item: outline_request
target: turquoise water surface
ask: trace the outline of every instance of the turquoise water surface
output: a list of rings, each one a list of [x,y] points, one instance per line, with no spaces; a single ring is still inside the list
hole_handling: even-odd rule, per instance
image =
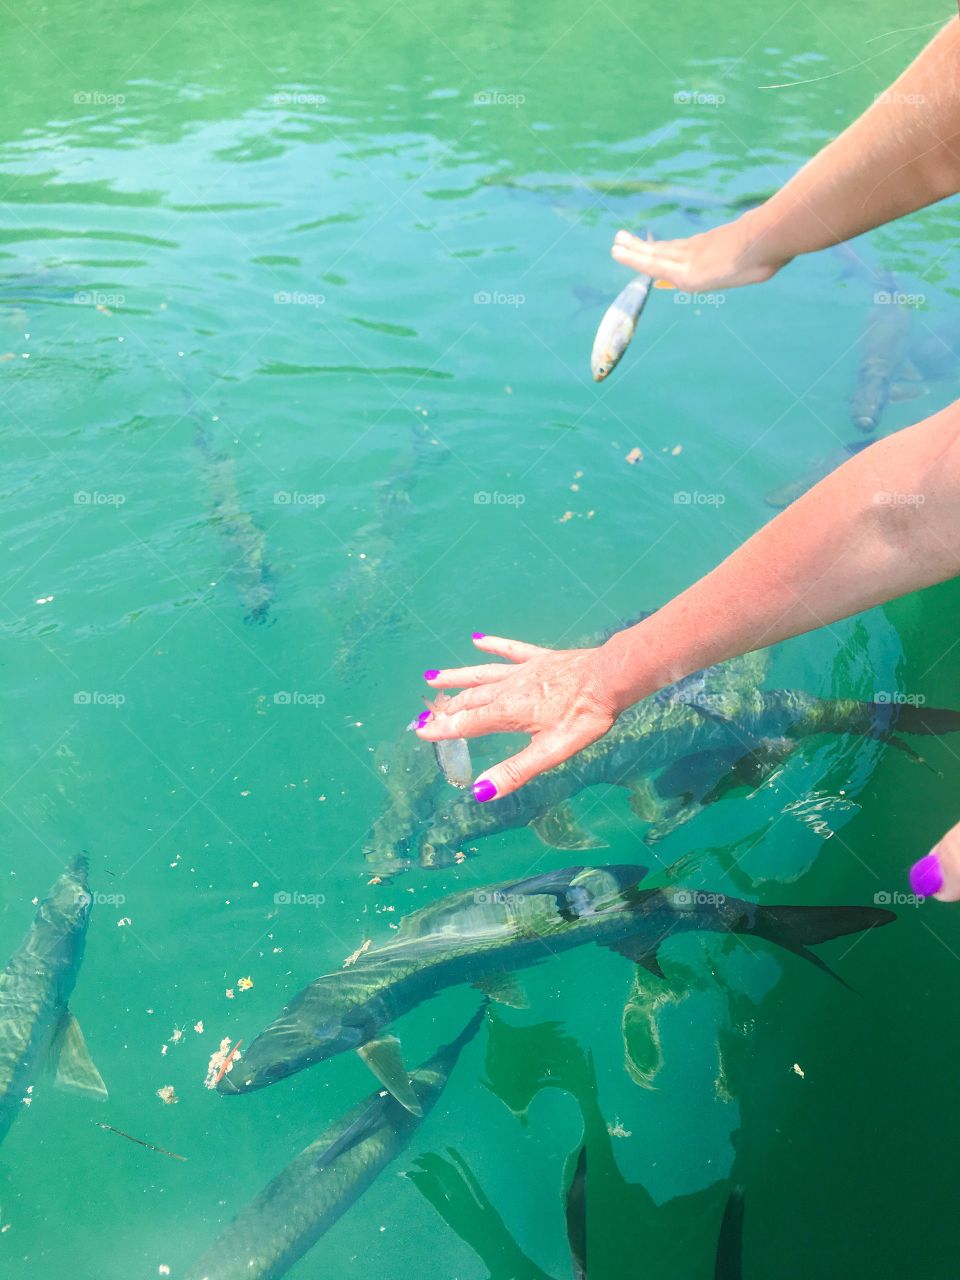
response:
[[[86,849],[95,904],[73,1005],[111,1096],[102,1106],[55,1092],[43,1074],[0,1151],[0,1276],[10,1280],[186,1278],[193,1263],[271,1176],[374,1086],[366,1067],[348,1053],[243,1099],[204,1089],[208,1060],[223,1038],[248,1042],[301,986],[439,896],[589,860],[651,866],[651,880],[780,904],[893,904],[895,926],[821,948],[855,994],[783,951],[712,935],[668,942],[662,959],[678,995],[656,1013],[662,1065],[646,1089],[625,1071],[622,1020],[634,966],[614,953],[585,947],[524,974],[527,1007],[492,1014],[409,1147],[289,1275],[466,1279],[570,1275],[562,1199],[583,1129],[580,1105],[594,1106],[587,1216],[592,1278],[712,1277],[721,1214],[732,1184],[745,1187],[744,1277],[956,1277],[959,913],[902,902],[908,866],[956,819],[957,740],[912,739],[928,766],[868,738],[813,737],[757,791],[740,790],[650,848],[622,789],[601,786],[576,799],[577,816],[605,846],[594,855],[549,850],[524,826],[481,842],[464,864],[372,884],[364,840],[388,803],[394,745],[420,707],[423,668],[469,661],[471,630],[569,646],[666,601],[771,517],[764,495],[858,435],[847,410],[877,291],[830,252],[797,262],[766,287],[701,298],[654,292],[631,350],[607,383],[591,382],[588,353],[604,306],[629,277],[608,255],[619,226],[680,237],[777,186],[875,97],[950,12],[940,5],[685,6],[389,4],[320,7],[65,1],[10,10],[0,60],[0,391],[3,411],[2,958],[12,953],[66,860]],[[765,683],[830,696],[960,707],[956,583],[781,646]],[[910,345],[927,351],[919,397],[890,404],[880,431],[903,427],[954,399],[960,363],[954,202],[869,236],[859,250],[909,297]],[[466,1162],[503,1223],[472,1211],[454,1232],[407,1173],[451,1151]],[[443,993],[393,1027],[412,1066],[458,1032],[478,1000],[463,986]],[[188,1158],[177,1162],[94,1127],[96,1119]],[[483,743],[479,763],[505,755],[504,743]]]

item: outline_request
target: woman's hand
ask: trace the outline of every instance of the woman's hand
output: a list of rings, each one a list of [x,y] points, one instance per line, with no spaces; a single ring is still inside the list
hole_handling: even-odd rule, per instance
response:
[[[431,741],[455,738],[470,738],[491,733],[518,732],[530,734],[531,742],[518,753],[487,770],[472,785],[477,801],[487,801],[513,792],[540,773],[559,764],[604,735],[611,728],[620,710],[604,686],[598,649],[552,650],[510,639],[475,635],[474,642],[481,651],[507,659],[509,664],[495,663],[424,673],[428,684],[437,689],[456,687],[465,690],[447,702],[442,713],[415,730],[421,738]]]
[[[768,280],[791,259],[776,251],[771,233],[763,231],[751,211],[735,221],[686,239],[676,240],[650,241],[638,238],[623,230],[617,233],[611,252],[617,262],[688,292],[699,292],[743,286]]]

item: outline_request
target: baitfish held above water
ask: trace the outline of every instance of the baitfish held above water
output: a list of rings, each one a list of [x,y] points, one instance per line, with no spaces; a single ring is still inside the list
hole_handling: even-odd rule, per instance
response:
[[[99,1100],[107,1099],[107,1089],[90,1057],[81,1029],[68,1007],[82,960],[92,900],[87,881],[88,860],[80,855],[72,861],[37,908],[35,919],[22,943],[0,974],[0,1142],[20,1111],[28,1087],[48,1063],[56,1068],[55,1084],[61,1088]]]
[[[594,381],[602,381],[609,375],[619,362],[633,338],[638,320],[646,304],[652,284],[652,277],[641,275],[631,280],[617,296],[602,318],[595,337],[591,355],[591,370]]]
[[[218,1091],[231,1095],[255,1091],[342,1052],[355,1050],[399,1101],[415,1112],[419,1106],[401,1059],[398,1040],[381,1035],[386,1026],[447,987],[471,982],[494,1000],[516,1005],[524,1001],[511,975],[559,953],[589,943],[607,947],[662,977],[657,954],[661,943],[674,933],[703,930],[759,936],[826,968],[807,946],[892,921],[894,914],[872,907],[767,907],[721,895],[694,895],[682,889],[643,890],[638,887],[646,872],[641,866],[573,866],[546,874],[449,895],[403,919],[391,939],[368,948],[351,967],[318,977],[293,997],[277,1019],[255,1037],[236,1069],[218,1081]]]
[[[421,765],[432,758],[429,743],[406,744],[406,773],[395,779],[397,793],[374,823],[364,843],[364,855],[371,871],[382,878],[400,873],[415,864],[433,869],[448,866],[475,852],[475,842],[500,832],[529,825],[546,846],[567,851],[597,849],[605,843],[580,825],[569,802],[583,790],[606,783],[627,789],[634,814],[649,825],[644,838],[649,844],[678,828],[737,786],[757,786],[779,766],[804,739],[821,734],[850,734],[882,740],[903,747],[896,733],[928,735],[960,731],[960,711],[843,699],[822,699],[799,690],[762,688],[770,653],[759,650],[691,675],[627,709],[605,736],[569,760],[535,778],[519,790],[488,804],[477,804],[471,795],[458,795]],[[417,766],[416,745],[423,749]]]
[[[409,1143],[420,1125],[420,1117],[401,1105],[387,1092],[377,1091],[329,1127],[285,1167],[233,1221],[188,1274],[187,1280],[278,1280],[337,1222]],[[409,1077],[423,1116],[435,1106],[464,1047],[473,1039],[483,1019],[486,1001],[454,1040],[441,1048]]]

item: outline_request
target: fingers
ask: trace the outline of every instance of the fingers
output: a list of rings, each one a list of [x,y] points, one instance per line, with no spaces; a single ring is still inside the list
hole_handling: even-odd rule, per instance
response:
[[[528,746],[515,755],[486,770],[473,784],[474,797],[479,801],[483,802],[503,797],[523,786],[541,773],[560,764],[585,746],[587,742],[574,742],[542,733],[535,736]]]
[[[498,709],[497,704],[491,701],[491,704],[450,714],[445,710],[414,730],[418,736],[426,741],[437,741],[455,738],[471,738],[493,733],[514,731],[521,727],[507,717],[502,709]]]
[[[492,683],[503,679],[513,668],[506,664],[485,664],[485,665],[439,670],[430,670],[424,673],[425,680],[431,687],[439,689],[452,688],[465,688]]]
[[[910,873],[911,888],[917,896],[934,897],[940,901],[954,902],[960,900],[960,823],[946,833],[931,852],[912,866]]]
[[[507,659],[512,662],[521,662],[552,651],[544,647],[506,638],[483,635],[474,635],[474,643],[477,648]]]
[[[443,709],[442,715],[455,714],[460,711],[477,709],[487,705],[498,695],[499,683],[492,683],[467,689],[463,692],[450,698]]]

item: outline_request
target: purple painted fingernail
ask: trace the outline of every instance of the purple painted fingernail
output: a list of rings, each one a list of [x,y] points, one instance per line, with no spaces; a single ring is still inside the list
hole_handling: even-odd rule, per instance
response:
[[[471,632],[472,639],[479,640],[485,638],[486,633],[482,633],[478,631]]]
[[[473,792],[475,799],[479,802],[485,802],[490,800],[496,796],[497,792],[496,787],[491,780],[484,778],[476,781],[473,785]]]
[[[431,681],[437,678],[439,674],[439,669],[426,669],[423,674],[423,678],[427,681]]]
[[[419,714],[416,720],[416,726],[418,729],[423,727],[430,718],[432,714],[430,710],[425,710]]]
[[[910,882],[912,890],[916,895],[926,897],[934,895],[942,890],[944,881],[939,855],[934,851],[925,856],[913,865],[910,870]]]

